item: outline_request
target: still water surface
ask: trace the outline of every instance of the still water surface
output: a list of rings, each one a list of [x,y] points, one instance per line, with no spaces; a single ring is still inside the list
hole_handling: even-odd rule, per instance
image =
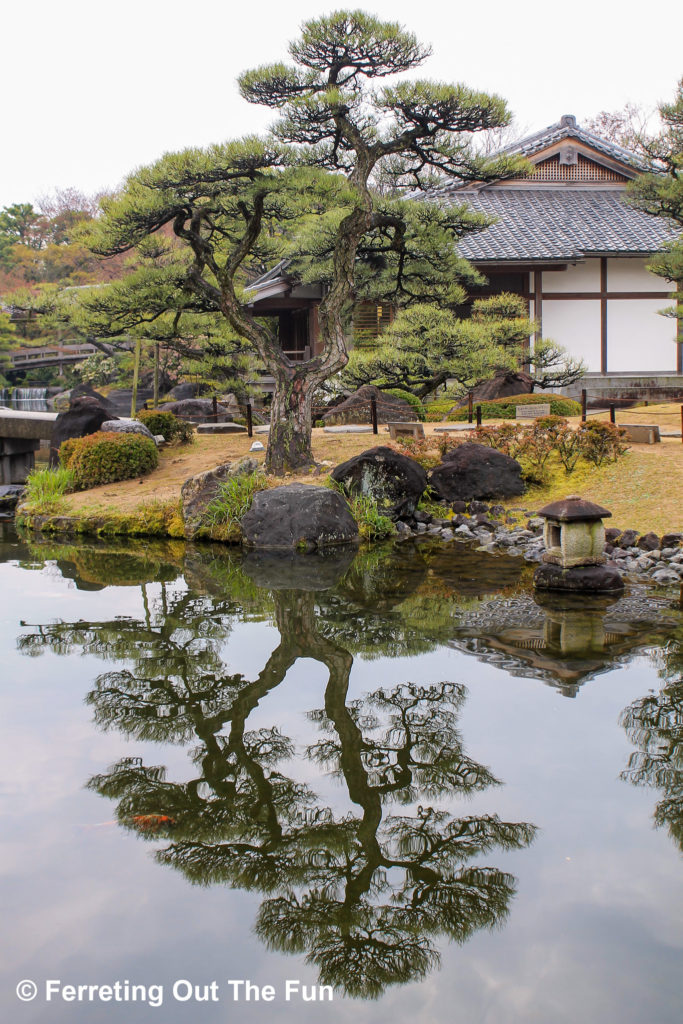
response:
[[[528,568],[515,558],[478,555],[461,545],[406,544],[321,561],[308,555],[284,562],[171,543],[25,543],[7,529],[0,545],[2,703],[0,795],[3,945],[0,1020],[49,1024],[117,1022],[383,1022],[677,1024],[681,1019],[683,784],[682,615],[673,602],[637,591],[616,602],[539,604],[528,591]],[[46,979],[77,985],[120,985],[121,999],[45,1000]],[[254,1000],[234,1002],[232,980],[273,987],[273,1001]],[[39,995],[24,1004],[14,994],[21,979],[35,980]],[[178,978],[199,986],[187,1002],[172,996]]]

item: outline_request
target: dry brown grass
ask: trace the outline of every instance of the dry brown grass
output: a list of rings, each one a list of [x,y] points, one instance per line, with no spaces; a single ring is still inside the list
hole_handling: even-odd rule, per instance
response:
[[[534,508],[558,497],[576,492],[609,508],[613,514],[612,523],[620,527],[661,532],[683,530],[683,445],[680,439],[665,439],[658,445],[633,445],[619,462],[598,468],[582,467],[569,477],[560,472],[547,487],[531,489],[524,498],[512,503]],[[248,454],[252,441],[245,435],[199,436],[191,446],[161,451],[159,469],[148,476],[95,488],[69,497],[71,509],[113,509],[127,513],[141,503],[153,500],[167,501],[177,499],[183,482],[192,475]],[[317,483],[331,467],[375,445],[389,443],[389,435],[380,428],[380,434],[327,434],[321,429],[313,430],[313,450],[316,461],[330,464],[321,468],[321,475],[298,475],[285,478],[287,483],[296,480]],[[617,422],[653,422],[668,430],[680,428],[680,405],[663,405],[621,410],[617,413]],[[433,436],[436,424],[424,424],[426,436]],[[255,453],[256,458],[263,462],[264,453]],[[258,435],[265,444],[267,436]]]

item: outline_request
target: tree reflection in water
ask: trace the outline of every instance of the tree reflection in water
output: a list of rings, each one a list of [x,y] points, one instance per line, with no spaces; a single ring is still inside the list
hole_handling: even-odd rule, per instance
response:
[[[655,827],[664,827],[683,851],[683,642],[678,641],[671,644],[662,656],[665,684],[658,693],[651,692],[635,701],[622,712],[620,721],[631,741],[638,748],[630,756],[627,768],[622,773],[621,777],[635,785],[652,787],[661,791],[663,797],[656,806],[654,816]]]
[[[501,821],[496,815],[456,817],[436,805],[499,784],[489,770],[466,756],[456,725],[467,691],[450,681],[428,686],[409,683],[378,689],[358,702],[347,699],[353,655],[339,643],[329,620],[321,625],[313,591],[277,590],[267,595],[281,639],[256,679],[227,674],[219,654],[232,620],[225,603],[186,593],[167,594],[156,618],[148,610],[144,622],[124,620],[100,624],[53,624],[20,639],[27,651],[80,649],[106,659],[130,661],[132,668],[116,668],[99,676],[87,699],[101,728],[117,728],[129,738],[194,744],[195,777],[186,782],[171,782],[163,766],[147,766],[138,758],[122,760],[88,782],[91,789],[117,801],[118,822],[144,837],[167,842],[155,855],[197,884],[220,883],[262,894],[255,932],[273,950],[304,954],[323,982],[354,996],[378,997],[388,985],[422,978],[439,962],[438,938],[464,942],[477,930],[502,924],[516,889],[513,875],[474,862],[481,854],[528,846],[535,833],[534,825]],[[341,816],[325,805],[310,787],[285,774],[283,764],[295,756],[294,743],[274,726],[248,730],[250,715],[300,658],[314,659],[328,669],[323,708],[309,714],[321,736],[302,756],[339,775],[354,809]],[[403,814],[384,814],[387,804],[406,806]]]

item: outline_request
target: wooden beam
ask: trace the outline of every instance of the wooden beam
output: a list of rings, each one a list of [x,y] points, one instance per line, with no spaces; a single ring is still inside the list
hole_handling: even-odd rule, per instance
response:
[[[677,284],[677,290],[676,303],[678,316],[677,323],[676,337],[677,345],[677,373],[683,374],[683,282],[679,281]]]
[[[542,298],[548,300],[583,300],[614,299],[618,300],[629,299],[655,299],[660,300],[670,297],[670,292],[621,292],[613,291],[609,292],[603,289],[592,292],[544,292]]]
[[[471,260],[477,270],[486,275],[490,274],[515,273],[519,273],[538,270],[543,271],[565,271],[569,268],[569,263],[534,263],[533,261],[517,262],[510,261],[509,263],[495,264],[489,264],[484,261]]]
[[[607,373],[608,361],[608,335],[607,312],[607,259],[601,256],[600,263],[600,290],[601,294],[600,303],[601,336],[601,371],[603,374]]]
[[[313,305],[319,304],[317,300],[309,299],[294,299],[277,296],[275,297],[258,300],[246,306],[251,314],[256,316],[274,314],[280,311],[286,311],[300,309],[306,309]]]
[[[539,269],[534,269],[534,319],[537,323],[537,329],[534,334],[534,345],[543,338],[542,318],[543,314],[542,309],[543,294],[542,289],[542,271]],[[528,368],[531,362],[527,358],[524,365]],[[528,355],[528,342],[525,346],[525,356]]]

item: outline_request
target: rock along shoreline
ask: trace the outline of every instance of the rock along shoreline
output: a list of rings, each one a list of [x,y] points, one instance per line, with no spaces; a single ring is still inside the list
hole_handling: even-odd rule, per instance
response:
[[[499,504],[474,500],[470,502],[458,501],[443,507],[443,514],[418,510],[395,520],[395,542],[402,543],[424,539],[439,540],[444,544],[465,543],[484,553],[519,557],[530,563],[540,563],[544,551],[542,519],[523,506],[507,508]],[[659,586],[683,584],[683,533],[671,533],[660,536],[652,532],[642,534],[633,530],[607,529],[605,550],[608,565],[614,566],[626,581],[645,582]],[[183,539],[182,521],[178,515],[169,528],[161,521],[154,523],[139,522],[134,514],[84,512],[80,515],[36,514],[19,505],[15,524],[18,528],[51,535],[144,536],[162,536]],[[201,539],[214,542],[221,539],[207,531]]]

